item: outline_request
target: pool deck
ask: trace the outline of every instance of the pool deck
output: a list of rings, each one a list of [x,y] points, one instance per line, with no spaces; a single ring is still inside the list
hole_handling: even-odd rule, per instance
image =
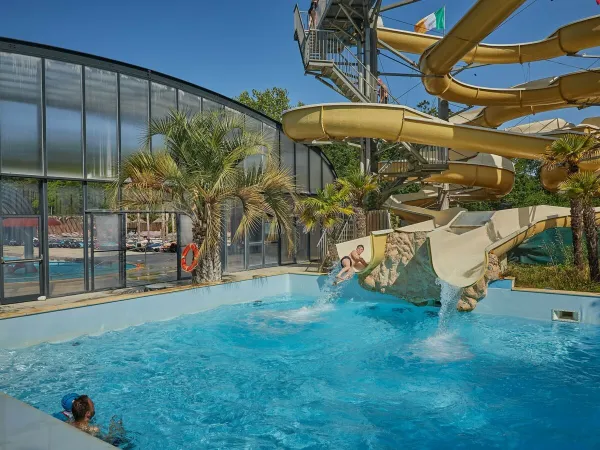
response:
[[[160,290],[141,292],[144,286],[108,291],[93,292],[75,295],[50,298],[44,300],[4,305],[0,305],[0,320],[5,319],[81,307],[113,302],[160,293],[165,293],[195,288],[200,286],[192,286],[189,280],[181,282],[167,282],[149,286],[157,286]],[[223,281],[215,284],[223,284],[265,277],[287,274],[319,275],[317,263],[302,263],[292,265],[271,267],[232,273],[223,276]]]

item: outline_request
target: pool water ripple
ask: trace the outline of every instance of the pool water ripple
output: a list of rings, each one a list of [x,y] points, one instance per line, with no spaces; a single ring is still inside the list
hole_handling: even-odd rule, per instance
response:
[[[49,413],[58,411],[61,395],[73,391],[89,394],[96,403],[98,424],[106,425],[113,414],[120,415],[137,448],[167,450],[187,448],[492,448],[599,448],[600,440],[594,431],[600,417],[600,329],[590,326],[538,322],[509,318],[456,313],[439,329],[437,309],[355,302],[350,300],[324,301],[302,296],[286,296],[257,303],[230,306],[165,322],[152,323],[99,336],[77,338],[76,343],[45,344],[15,351],[0,350],[0,389]]]

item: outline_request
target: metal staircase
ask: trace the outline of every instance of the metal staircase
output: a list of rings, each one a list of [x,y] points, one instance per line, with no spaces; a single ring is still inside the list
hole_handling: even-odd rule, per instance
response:
[[[362,93],[367,90],[375,93],[377,88],[374,75],[364,66],[351,49],[347,47],[337,35],[335,31],[315,29],[307,29],[302,14],[297,5],[294,12],[294,25],[295,31],[294,38],[298,42],[305,73],[313,75],[320,81],[337,92],[354,102],[367,102],[371,101]]]

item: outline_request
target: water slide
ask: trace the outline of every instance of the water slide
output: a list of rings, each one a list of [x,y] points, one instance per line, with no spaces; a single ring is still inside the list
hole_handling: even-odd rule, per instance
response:
[[[502,21],[524,1],[518,0],[503,2],[502,15],[496,9],[498,2],[491,0],[484,1],[480,0],[463,18],[445,38],[382,27],[378,28],[378,38],[398,51],[422,54],[420,66],[423,73],[430,76],[423,77],[423,83],[428,92],[448,100],[470,105],[482,105],[487,107],[466,114],[472,116],[463,123],[494,128],[505,122],[522,116],[564,108],[580,106],[591,101],[595,102],[600,94],[600,70],[593,70],[580,72],[535,81],[507,89],[494,89],[469,85],[456,80],[450,73],[454,65],[461,60],[468,64],[513,64],[539,61],[577,53],[582,50],[600,46],[600,16],[595,16],[571,23],[562,27],[545,39],[534,42],[504,45],[480,43],[482,34],[486,35],[494,29],[498,22],[494,21],[488,24],[494,28],[479,27],[480,18],[491,14]],[[452,50],[429,47],[440,42],[456,47]]]
[[[559,48],[565,54],[599,44],[588,35],[597,36],[596,25],[589,19],[561,29],[544,44],[532,42],[525,53],[510,45],[511,49],[488,46],[478,44],[522,4],[525,0],[479,0],[445,37],[426,50],[419,61],[427,91],[444,98],[461,103],[516,108],[542,107],[574,101],[600,94],[600,73],[593,71],[559,77],[542,88],[536,85],[518,89],[489,89],[466,85],[455,80],[450,74],[455,64],[466,57],[475,60],[478,53],[499,61],[519,62],[537,46],[536,54],[545,54],[545,59]],[[404,106],[354,103],[312,105],[293,109],[283,113],[284,132],[295,141],[342,140],[356,138],[384,139],[389,142],[405,142],[446,147],[507,158],[537,159],[552,141],[552,137],[524,134],[444,121]],[[535,211],[495,212],[482,223],[474,224],[469,213],[461,212],[447,225],[429,232],[431,256],[435,271],[440,278],[458,286],[468,286],[479,280],[485,271],[488,252],[500,246],[516,245],[532,231],[558,224],[567,225],[569,211],[539,206]],[[495,190],[499,196],[509,192],[514,178],[513,172],[495,164],[458,164],[454,160],[446,172],[432,176],[430,182],[473,185]],[[385,253],[385,242],[383,238],[370,241],[371,257],[369,265],[362,273],[366,274],[380,263]],[[600,168],[600,160],[580,163],[581,170],[595,170]],[[461,216],[471,224],[463,226],[458,222]],[[341,256],[351,248],[339,248]]]

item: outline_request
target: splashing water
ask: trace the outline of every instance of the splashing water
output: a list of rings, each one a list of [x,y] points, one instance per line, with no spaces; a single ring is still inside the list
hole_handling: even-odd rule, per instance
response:
[[[438,333],[446,331],[448,324],[450,318],[455,314],[457,305],[461,294],[461,288],[452,285],[438,278],[436,282],[441,288],[440,296],[441,306],[439,313]]]

